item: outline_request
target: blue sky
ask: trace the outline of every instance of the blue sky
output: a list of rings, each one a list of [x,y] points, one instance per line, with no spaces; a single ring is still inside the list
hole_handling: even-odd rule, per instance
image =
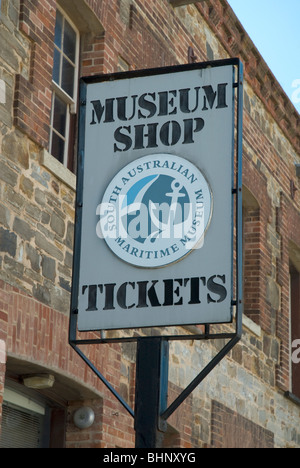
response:
[[[239,19],[252,40],[277,79],[299,112],[300,112],[300,0],[228,0],[236,15]]]

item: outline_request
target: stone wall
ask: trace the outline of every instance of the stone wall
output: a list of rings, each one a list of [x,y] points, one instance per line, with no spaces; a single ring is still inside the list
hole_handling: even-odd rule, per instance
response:
[[[171,418],[165,440],[165,446],[179,447],[242,446],[244,442],[255,446],[300,447],[299,407],[284,397],[282,393],[291,390],[289,287],[290,261],[300,272],[300,188],[294,162],[300,163],[299,117],[225,0],[208,0],[175,8],[166,0],[58,0],[81,33],[81,76],[119,71],[120,63],[135,69],[181,64],[188,62],[188,48],[192,46],[198,61],[240,56],[245,64],[244,113],[244,194],[245,326],[243,339]],[[0,352],[0,423],[5,374],[16,379],[27,365],[55,373],[68,411],[66,442],[68,447],[130,447],[134,445],[134,422],[68,345],[68,320],[71,284],[76,177],[48,154],[52,88],[53,40],[57,0],[2,0],[0,23]],[[130,405],[134,407],[135,361],[135,345],[124,344],[87,349],[89,356]],[[216,341],[207,343],[185,342],[171,344],[169,393],[170,402],[179,394],[225,343]],[[80,431],[72,424],[72,413],[85,401],[96,409],[96,423],[91,431]],[[76,395],[69,390],[72,385],[78,389]],[[292,182],[298,190],[291,192]]]

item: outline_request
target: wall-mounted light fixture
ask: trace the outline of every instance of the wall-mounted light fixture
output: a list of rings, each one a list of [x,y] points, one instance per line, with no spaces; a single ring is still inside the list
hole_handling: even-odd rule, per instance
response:
[[[23,376],[23,383],[27,388],[36,389],[43,389],[52,388],[54,384],[55,380],[54,376],[50,374],[33,374],[35,375],[31,375]]]
[[[82,407],[75,411],[75,412],[73,416],[73,421],[76,427],[80,429],[86,429],[92,426],[94,422],[95,418],[95,414],[93,410],[89,407]]]

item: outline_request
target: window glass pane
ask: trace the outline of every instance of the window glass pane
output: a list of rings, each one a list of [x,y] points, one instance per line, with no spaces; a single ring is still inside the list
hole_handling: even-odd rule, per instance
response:
[[[55,94],[54,102],[53,123],[53,128],[59,133],[63,136],[65,137],[68,106],[56,95]]]
[[[59,10],[57,10],[56,22],[55,31],[55,44],[60,48],[62,48],[62,35],[63,21],[63,17]]]
[[[64,46],[63,48],[64,52],[70,60],[74,63],[75,63],[76,53],[76,33],[67,21],[65,21],[64,40]]]
[[[53,133],[52,138],[52,142],[51,153],[57,160],[63,164],[65,162],[64,161],[65,141],[54,132]]]
[[[54,56],[53,75],[53,81],[55,81],[59,86],[60,74],[60,59],[61,55],[59,51],[55,48],[54,52]]]
[[[53,61],[53,73],[52,78],[55,85],[53,83],[53,93],[51,123],[50,144],[50,153],[64,165],[66,157],[69,151],[69,144],[73,145],[73,133],[70,133],[70,107],[71,103],[76,104],[75,89],[77,89],[78,71],[78,56],[77,54],[79,42],[79,35],[77,30],[67,18],[64,12],[57,10],[56,17],[54,54]],[[68,141],[71,137],[71,142]]]
[[[70,96],[73,98],[74,96],[74,81],[75,69],[73,65],[66,59],[64,57],[63,61],[62,80],[61,86],[64,91]]]
[[[42,430],[43,418],[41,415],[18,408],[9,406],[4,403],[3,407],[2,424],[2,431],[0,439],[0,448],[42,448]]]

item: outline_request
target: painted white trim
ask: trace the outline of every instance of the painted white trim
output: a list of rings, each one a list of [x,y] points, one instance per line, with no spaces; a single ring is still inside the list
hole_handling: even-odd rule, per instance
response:
[[[68,163],[69,143],[70,125],[70,114],[76,114],[77,104],[79,70],[80,48],[80,34],[78,29],[69,17],[61,7],[57,6],[57,10],[61,13],[65,20],[67,20],[73,29],[76,35],[76,53],[75,57],[74,86],[74,94],[73,98],[69,95],[61,88],[59,84],[52,80],[52,87],[53,91],[51,113],[50,138],[50,150],[52,146],[52,137],[54,132],[53,125],[53,119],[54,97],[55,94],[68,106],[66,128],[65,145],[64,152],[63,165],[66,167]],[[60,68],[60,73],[62,73],[62,65]]]
[[[44,149],[41,154],[41,164],[60,180],[75,192],[76,190],[76,177],[68,168],[64,166],[53,156],[49,152]]]
[[[38,414],[45,415],[45,407],[40,404],[37,403],[31,399],[27,396],[23,395],[8,388],[4,388],[4,394],[3,398],[4,402],[6,402],[31,411]]]
[[[6,104],[6,84],[4,80],[2,79],[0,79],[0,104]]]
[[[6,344],[4,340],[0,340],[0,364],[5,364],[6,362]]]

